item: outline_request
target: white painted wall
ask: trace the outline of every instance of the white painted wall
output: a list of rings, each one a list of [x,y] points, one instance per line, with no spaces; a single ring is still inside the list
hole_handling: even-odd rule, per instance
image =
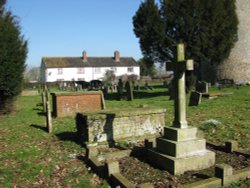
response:
[[[78,68],[62,68],[62,74],[59,74],[58,68],[50,68],[43,70],[46,72],[42,73],[41,74],[41,75],[45,75],[45,80],[43,81],[50,82],[54,82],[60,80],[66,81],[70,81],[74,80],[76,81],[80,79],[85,81],[98,80],[102,80],[107,70],[112,70],[111,67],[98,67],[99,71],[98,69],[97,71],[95,67],[84,67],[84,72],[79,74],[78,72]],[[114,72],[116,76],[120,76],[125,74],[129,75],[134,74],[139,76],[140,74],[140,68],[138,67],[130,67],[129,68],[133,68],[133,72],[128,72],[128,68],[128,67],[116,67],[116,71]]]

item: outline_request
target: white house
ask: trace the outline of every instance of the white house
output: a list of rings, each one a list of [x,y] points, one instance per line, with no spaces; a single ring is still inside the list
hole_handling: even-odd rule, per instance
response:
[[[82,57],[43,57],[41,64],[41,81],[44,82],[67,81],[86,81],[88,82],[92,80],[102,80],[107,70],[111,70],[115,73],[116,77],[127,74],[128,75],[137,75],[139,79],[140,72],[140,68],[138,64],[132,57],[121,57],[118,51],[114,51],[114,57],[87,57],[87,52],[83,50]]]

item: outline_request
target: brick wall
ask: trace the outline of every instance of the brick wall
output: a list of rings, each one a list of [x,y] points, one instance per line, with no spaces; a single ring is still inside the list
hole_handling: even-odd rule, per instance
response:
[[[162,131],[165,124],[165,116],[166,110],[164,109],[138,108],[120,111],[112,112],[105,112],[93,114],[89,114],[81,113],[77,114],[76,120],[78,133],[82,141],[87,142],[102,142],[124,140],[137,140],[141,138],[144,139],[148,136],[158,135],[159,136]]]
[[[100,92],[87,92],[83,93],[52,93],[53,113],[54,116],[58,117],[75,115],[77,112],[81,112],[98,111],[102,110],[103,105],[102,104],[102,93]]]

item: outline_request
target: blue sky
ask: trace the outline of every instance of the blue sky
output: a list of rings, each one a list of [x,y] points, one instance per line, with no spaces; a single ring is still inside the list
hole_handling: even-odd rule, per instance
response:
[[[114,51],[116,50],[120,51],[120,56],[132,56],[137,60],[142,57],[138,40],[135,36],[133,30],[132,18],[137,10],[142,0],[7,0],[7,9],[11,10],[12,13],[18,17],[24,37],[29,41],[29,51],[26,64],[30,67],[35,67],[40,66],[42,56],[81,56],[82,51],[86,50],[88,56],[113,56]]]

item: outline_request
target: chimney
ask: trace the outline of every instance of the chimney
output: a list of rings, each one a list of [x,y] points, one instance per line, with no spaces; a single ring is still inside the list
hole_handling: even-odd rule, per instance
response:
[[[84,63],[88,62],[87,61],[87,55],[86,51],[83,51],[82,54],[82,58]]]
[[[120,55],[119,51],[115,51],[114,54],[114,58],[115,62],[119,62],[120,60]]]

